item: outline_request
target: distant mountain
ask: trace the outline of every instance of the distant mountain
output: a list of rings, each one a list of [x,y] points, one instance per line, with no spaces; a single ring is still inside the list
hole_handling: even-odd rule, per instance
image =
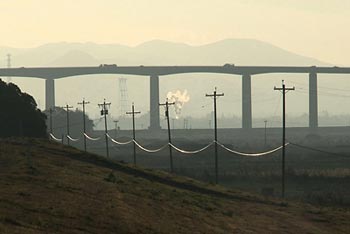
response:
[[[53,65],[57,66],[78,65],[82,66],[103,63],[116,63],[120,65],[219,65],[227,63],[233,63],[237,65],[324,65],[327,64],[316,59],[303,56],[290,52],[265,42],[249,39],[227,39],[213,43],[199,46],[192,46],[182,43],[176,43],[158,40],[149,41],[134,47],[125,46],[117,44],[74,43],[58,43],[48,44],[34,48],[28,49],[17,49],[2,47],[0,51],[3,55],[11,53],[14,66],[40,66]]]
[[[97,63],[98,65],[100,61],[95,58],[89,54],[85,52],[78,50],[72,50],[61,56],[46,65],[53,66],[78,66],[82,65],[89,66],[96,66]]]
[[[327,64],[316,59],[298,55],[265,42],[251,39],[227,39],[218,42],[197,47],[196,48],[199,54],[203,58],[209,63],[216,61],[219,63],[224,63],[227,61],[240,65],[289,65],[293,66],[298,65],[323,65]]]

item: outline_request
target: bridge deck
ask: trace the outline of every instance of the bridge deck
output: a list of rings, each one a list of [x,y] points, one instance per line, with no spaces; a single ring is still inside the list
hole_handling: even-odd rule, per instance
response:
[[[248,74],[252,75],[256,74],[279,73],[313,73],[336,74],[350,74],[350,67],[320,67],[312,66],[308,67],[278,66],[236,66],[232,65],[216,66],[128,66],[106,65],[102,65],[94,67],[38,67],[4,68],[0,69],[0,76],[17,77],[31,77],[47,79],[56,79],[73,76],[99,74],[115,74],[134,75],[147,76],[156,75],[160,76],[167,75],[189,73],[211,73],[234,74],[239,75]]]

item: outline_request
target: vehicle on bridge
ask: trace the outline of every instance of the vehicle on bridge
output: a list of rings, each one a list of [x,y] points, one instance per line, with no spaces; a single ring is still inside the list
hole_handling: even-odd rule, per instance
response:
[[[235,64],[231,64],[227,63],[222,66],[225,68],[230,68],[235,66]]]
[[[99,67],[102,68],[103,67],[104,68],[117,67],[117,65],[115,64],[100,64]]]

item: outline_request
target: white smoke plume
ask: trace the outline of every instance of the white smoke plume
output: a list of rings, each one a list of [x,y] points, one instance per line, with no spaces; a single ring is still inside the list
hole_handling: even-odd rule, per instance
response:
[[[180,90],[176,90],[178,91],[172,92],[171,91],[167,93],[167,97],[169,102],[175,102],[175,107],[176,119],[178,119],[182,109],[185,103],[189,102],[190,98],[190,97],[187,92],[187,90],[184,90],[182,93]]]

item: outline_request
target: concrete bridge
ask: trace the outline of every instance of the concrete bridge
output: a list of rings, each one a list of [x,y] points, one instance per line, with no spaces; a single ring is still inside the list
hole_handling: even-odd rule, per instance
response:
[[[314,66],[308,67],[276,66],[238,66],[227,64],[223,66],[124,66],[120,67],[114,64],[110,65],[105,65],[107,64],[94,67],[55,67],[27,68],[23,67],[19,68],[6,68],[0,69],[0,76],[9,77],[32,77],[45,79],[46,83],[46,110],[55,106],[55,79],[81,75],[104,74],[116,74],[131,75],[150,76],[150,129],[160,129],[159,106],[159,77],[167,75],[190,73],[214,73],[242,75],[242,128],[247,129],[252,128],[252,114],[251,91],[251,81],[252,75],[274,73],[304,73],[309,75],[309,128],[318,128],[318,107],[317,84],[317,74],[350,74],[350,67],[318,67]]]

